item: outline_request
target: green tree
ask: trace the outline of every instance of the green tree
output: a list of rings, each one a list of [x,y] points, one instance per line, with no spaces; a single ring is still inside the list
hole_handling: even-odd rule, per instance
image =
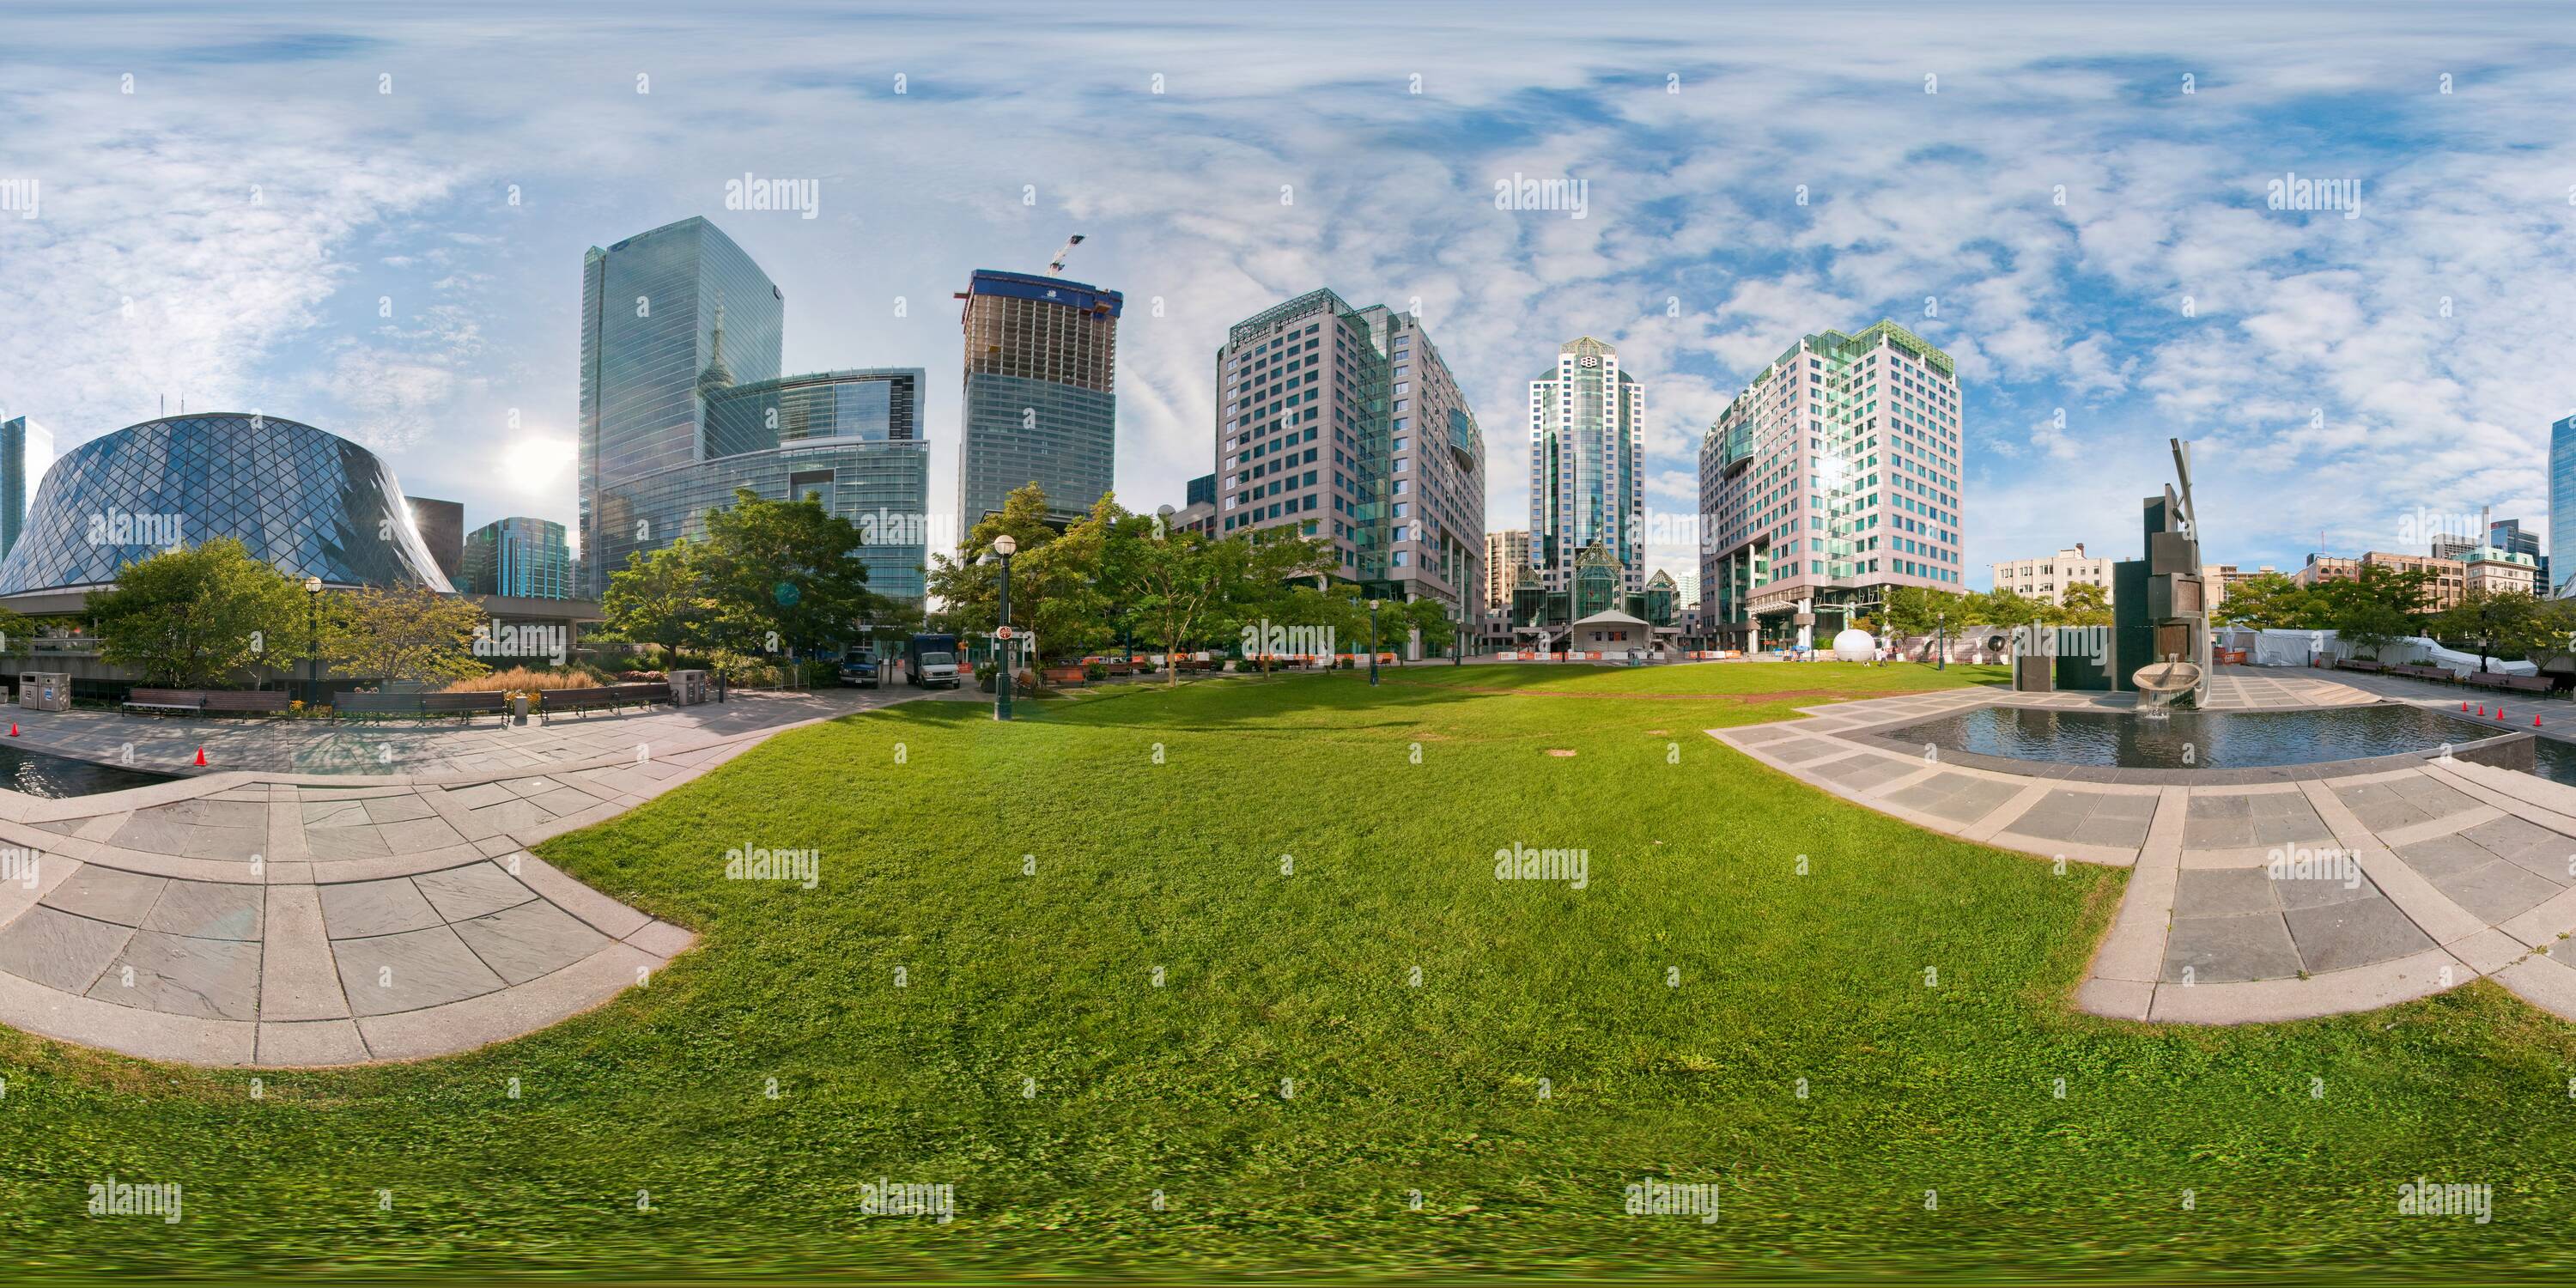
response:
[[[291,662],[295,654],[288,641],[302,638],[305,593],[268,565],[253,558],[238,539],[218,538],[193,547],[173,547],[120,569],[115,590],[92,597],[86,607],[105,662],[131,668],[152,685],[187,688],[219,687],[237,671],[257,663]]]
[[[690,561],[700,579],[708,609],[708,628],[715,641],[744,653],[786,654],[855,638],[864,624],[887,610],[885,601],[866,586],[867,570],[859,555],[864,536],[854,523],[829,513],[815,495],[788,501],[767,500],[746,487],[734,493],[734,505],[707,513],[705,540]]]
[[[1879,616],[1889,634],[1900,636],[1930,635],[1941,622],[1951,627],[1967,626],[1967,596],[1924,587],[1896,586],[1886,592],[1884,608]]]
[[[2364,599],[2353,602],[2334,623],[2339,642],[2348,644],[2375,660],[2389,644],[2414,635],[2414,622],[2407,614],[2385,601]]]
[[[330,594],[321,610],[320,657],[332,673],[352,677],[411,682],[442,682],[482,674],[490,668],[472,654],[476,633],[488,620],[479,605],[471,600],[418,587],[366,587]]]
[[[1167,685],[1176,685],[1179,654],[1212,629],[1220,629],[1235,616],[1233,605],[1244,596],[1245,578],[1253,558],[1250,543],[1240,538],[1212,541],[1194,532],[1122,525],[1104,556],[1105,584],[1140,637],[1158,645],[1167,658]]]
[[[2082,626],[2111,625],[2115,618],[2108,601],[2108,592],[2101,586],[2088,582],[2074,582],[2065,587],[2054,624]]]
[[[659,647],[666,668],[682,647],[701,647],[707,642],[707,624],[714,613],[696,563],[697,543],[682,539],[654,552],[630,552],[626,567],[612,572],[600,604],[606,628],[595,633],[594,638]]]
[[[2321,624],[2311,591],[2279,573],[2261,573],[2229,586],[2213,620],[2218,624],[2236,625],[2254,629],[2279,628],[2320,628]]]
[[[1007,533],[1018,546],[1011,564],[1012,627],[1034,635],[1038,648],[1055,657],[1080,657],[1112,641],[1117,620],[1104,569],[1113,530],[1137,520],[1117,506],[1114,496],[1105,494],[1084,518],[1060,530],[1047,520],[1047,500],[1042,487],[1032,482],[1006,495],[1003,510],[983,516],[968,532],[956,558],[934,554],[927,589],[942,605],[933,619],[942,629],[962,635],[988,635],[998,626],[999,564],[991,557],[995,542]]]
[[[1381,639],[1390,642],[1403,640],[1409,631],[1420,631],[1422,651],[1426,657],[1434,657],[1446,652],[1457,637],[1457,628],[1448,605],[1436,598],[1422,597],[1398,604],[1390,602],[1380,612]],[[1404,658],[1400,648],[1396,654],[1400,664]]]
[[[2526,592],[2494,592],[2481,589],[2468,591],[2458,604],[2438,615],[2433,629],[2447,643],[2475,643],[2479,649],[2481,673],[2489,669],[2488,658],[2496,656],[2518,661],[2526,652],[2549,646],[2561,637],[2555,615],[2544,612],[2539,601]]]

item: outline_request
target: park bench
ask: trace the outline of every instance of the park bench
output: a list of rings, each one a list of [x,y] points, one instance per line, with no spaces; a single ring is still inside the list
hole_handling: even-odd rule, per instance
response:
[[[413,716],[420,713],[421,694],[346,692],[334,696],[332,702],[333,719],[352,718],[363,719],[387,716]]]
[[[2462,677],[2462,682],[2476,687],[2499,689],[2508,687],[2508,683],[2512,677],[2500,672],[2472,672]]]
[[[2550,692],[2554,686],[2551,678],[2541,675],[2508,675],[2504,687],[2517,691],[2540,692]]]
[[[1087,684],[1087,674],[1084,667],[1079,666],[1045,667],[1039,674],[1044,683],[1051,686]]]
[[[205,691],[200,710],[206,713],[245,714],[282,714],[290,708],[290,696],[285,690],[245,691],[219,691]]]
[[[670,688],[666,682],[559,689],[544,692],[540,711],[548,716],[557,711],[571,711],[586,716],[586,710],[600,708],[616,709],[626,705],[648,705],[653,701],[670,701]]]
[[[422,716],[441,715],[455,715],[469,724],[476,714],[505,714],[508,710],[508,694],[500,691],[478,692],[434,693],[419,695],[419,711]]]
[[[2338,669],[2367,673],[2382,673],[2388,669],[2383,663],[2376,661],[2353,659],[2348,659],[2338,662]]]
[[[145,688],[132,689],[123,705],[126,710],[150,714],[195,714],[203,711],[206,695],[200,691]]]
[[[2388,673],[2401,676],[2431,681],[2455,681],[2456,677],[2445,668],[2417,665],[2404,665],[2389,668]]]

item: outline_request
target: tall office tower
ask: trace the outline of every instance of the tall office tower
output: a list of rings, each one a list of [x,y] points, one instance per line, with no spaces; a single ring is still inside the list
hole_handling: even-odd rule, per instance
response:
[[[462,561],[465,534],[463,505],[459,502],[416,496],[406,498],[416,528],[434,560],[452,585],[461,585]]]
[[[732,240],[703,218],[691,217],[585,253],[578,444],[583,555],[599,580],[624,567],[631,552],[656,550],[677,535],[623,503],[618,487],[645,474],[706,460],[706,397],[738,383],[772,379],[780,374],[784,294]]]
[[[1435,598],[1472,618],[1484,593],[1483,438],[1454,379],[1416,316],[1379,306],[1353,308],[1330,290],[1316,290],[1232,326],[1216,360],[1220,396],[1215,437],[1221,535],[1285,526],[1332,542],[1341,577],[1378,598]]]
[[[770,500],[820,499],[827,511],[859,526],[870,589],[898,600],[921,601],[928,544],[928,453],[918,425],[925,374],[920,368],[871,368],[782,376],[783,293],[741,249],[705,219],[693,217],[586,254],[580,451],[582,547],[574,584],[594,598],[633,553],[656,551],[676,539],[703,537],[707,512],[733,505],[738,487]]]
[[[463,579],[457,583],[460,589],[473,594],[540,599],[573,599],[573,566],[563,524],[524,516],[500,519],[475,530],[463,540]]]
[[[1085,515],[1113,485],[1115,434],[1115,336],[1124,297],[1119,293],[1044,275],[977,270],[963,294],[964,404],[959,460],[961,534],[988,513],[999,511],[1009,493],[1034,481],[1045,488],[1051,519],[1068,522]]]
[[[2549,540],[2553,546],[2559,534],[2576,535],[2576,412],[2552,424],[2548,468],[2549,496]],[[2573,575],[2551,583],[2550,595],[2563,597],[2576,592],[2576,560],[2560,567]]]
[[[1696,609],[1700,606],[1699,591],[1699,574],[1695,572],[1686,572],[1676,575],[1677,595],[1677,607],[1684,609]]]
[[[1829,638],[1901,586],[1961,590],[1959,517],[1962,440],[1958,386],[1951,357],[1889,320],[1852,336],[1830,330],[1805,337],[1757,375],[1704,434],[1699,461],[1701,508],[1717,533],[1701,552],[1702,618],[1727,647],[1762,648]]]
[[[1643,497],[1645,408],[1642,385],[1621,368],[1613,347],[1585,336],[1562,346],[1553,370],[1529,382],[1531,555],[1548,591],[1571,589],[1576,554],[1597,542],[1610,551],[1621,568],[1621,596],[1644,591]]]
[[[5,556],[19,539],[39,483],[55,459],[54,439],[48,430],[24,415],[0,420],[0,556]]]
[[[1531,569],[1531,533],[1524,530],[1487,531],[1485,539],[1485,608],[1490,609],[1509,609],[1511,602],[1511,593],[1516,587],[1515,572]]]
[[[2550,596],[2556,584],[2551,578],[2550,563],[2539,534],[2526,531],[2518,519],[2494,520],[2488,526],[2488,545],[2508,553],[2531,556],[2536,569],[2535,594]]]

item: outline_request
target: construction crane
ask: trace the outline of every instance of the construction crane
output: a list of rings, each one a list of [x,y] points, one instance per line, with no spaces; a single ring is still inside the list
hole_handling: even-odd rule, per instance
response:
[[[1073,249],[1085,240],[1084,234],[1072,234],[1049,265],[1050,274],[1061,275],[1064,270],[1066,262]]]

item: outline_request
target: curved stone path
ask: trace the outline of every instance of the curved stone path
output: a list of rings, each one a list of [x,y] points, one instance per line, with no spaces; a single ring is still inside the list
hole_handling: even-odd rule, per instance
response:
[[[97,713],[12,712],[22,731],[11,745],[91,757],[138,739],[150,748],[139,767],[168,769],[204,738],[224,748],[214,760],[271,763],[94,796],[48,799],[0,791],[0,1024],[141,1057],[209,1065],[312,1066],[417,1058],[459,1051],[533,1031],[604,1003],[691,946],[692,935],[595,892],[529,852],[542,839],[609,818],[694,778],[780,731],[914,695],[829,691],[535,725],[351,730],[313,724],[143,720]],[[296,772],[319,748],[352,764],[421,766],[421,772],[367,776]]]
[[[2084,1011],[2131,1020],[2194,1023],[2276,1021],[2371,1009],[2445,990],[2485,975],[2556,1015],[2576,1020],[2576,973],[2558,944],[2576,930],[2576,789],[2513,770],[2423,756],[2350,773],[2296,774],[2261,782],[2240,771],[2211,771],[2211,786],[2072,781],[2044,764],[2022,774],[1902,754],[1860,731],[1991,703],[2068,707],[2124,705],[2092,694],[2028,695],[1974,688],[1809,708],[1811,719],[1706,731],[1743,753],[1823,790],[1930,829],[2001,848],[2134,869],[2120,908],[2075,999]],[[2215,677],[2214,710],[2339,706],[2386,700],[2449,708],[2458,695],[2420,683],[2373,678],[2359,686],[2305,675],[2234,668]],[[2524,700],[2526,711],[2562,712],[2576,730],[2576,707]]]

